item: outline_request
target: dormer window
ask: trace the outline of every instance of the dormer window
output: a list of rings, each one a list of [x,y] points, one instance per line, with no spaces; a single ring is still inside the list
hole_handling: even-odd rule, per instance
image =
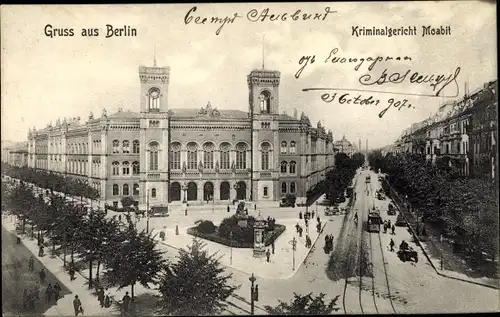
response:
[[[154,87],[150,89],[148,93],[148,106],[150,111],[159,112],[160,106],[160,98],[159,100],[160,95],[160,91],[158,88]]]

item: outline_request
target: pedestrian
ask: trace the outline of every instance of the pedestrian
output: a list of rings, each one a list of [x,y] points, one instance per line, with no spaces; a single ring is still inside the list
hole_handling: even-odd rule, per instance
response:
[[[125,311],[128,311],[129,306],[131,299],[129,295],[128,296],[128,292],[126,292],[126,293],[122,300],[123,300],[123,306]]]
[[[256,212],[257,207],[255,203],[254,205],[254,209]]]
[[[53,289],[51,284],[49,283],[46,289],[45,294],[47,303],[50,304],[52,300],[53,293]]]
[[[275,254],[275,241],[273,240],[271,244],[272,250],[272,254]]]
[[[107,308],[111,306],[111,303],[109,290],[110,289],[106,288],[105,295],[105,307]]]
[[[187,216],[188,215],[187,210],[187,208],[185,208],[185,216]]]
[[[300,225],[297,223],[295,227],[296,227],[296,231],[298,234],[300,226]]]
[[[392,232],[392,235],[395,235],[395,226],[393,223],[391,228]]]
[[[25,288],[23,292],[23,300],[22,298],[23,304],[23,309],[26,309],[27,307],[28,302],[28,298],[29,292],[28,294],[28,289]]]
[[[321,229],[321,225],[319,222],[316,227],[317,228],[317,232],[320,233]]]
[[[98,296],[98,300],[100,304],[101,307],[104,307],[104,302],[105,298],[104,289],[105,288],[101,287],[98,292],[97,294]]]
[[[312,214],[312,218],[314,218],[315,213],[313,209]]]
[[[308,219],[307,218],[303,218],[305,219],[305,224],[307,228],[308,225]]]
[[[389,218],[387,225],[388,228],[391,228],[391,221]]]
[[[320,218],[318,214],[317,218],[317,222],[320,222]]]
[[[303,230],[302,227],[299,227],[299,237],[302,237]]]
[[[325,235],[325,244],[327,244],[329,240],[329,235]]]
[[[46,274],[44,268],[42,268],[39,273],[40,281],[42,283],[46,282],[45,281]]]
[[[230,211],[230,206],[228,204],[227,209],[228,214]]]
[[[28,266],[29,264],[29,270],[32,271],[34,270],[34,259],[32,255],[29,260]]]
[[[394,252],[394,247],[395,243],[393,239],[391,237],[390,245],[389,243],[390,247],[390,251],[393,252]]]
[[[270,258],[271,252],[270,254],[269,248],[266,253],[267,262],[270,262]]]
[[[61,289],[60,285],[56,282],[53,288],[54,294],[54,300],[57,304],[57,300],[58,301],[61,290]]]
[[[38,256],[41,257],[44,255],[44,249],[43,245],[40,245],[39,250]]]
[[[75,278],[75,270],[74,265],[70,264],[69,275],[70,275],[70,279],[72,282]]]
[[[80,312],[81,304],[80,298],[79,300],[78,295],[75,295],[75,297],[73,301],[73,305],[75,313],[75,317],[76,315],[77,317]]]
[[[299,211],[299,219],[302,219],[303,217],[302,213],[303,212]]]

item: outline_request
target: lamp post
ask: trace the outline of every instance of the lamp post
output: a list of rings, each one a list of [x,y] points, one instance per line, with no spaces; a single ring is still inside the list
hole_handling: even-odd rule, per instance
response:
[[[293,239],[290,241],[289,242],[292,246],[293,259],[292,266],[293,264],[292,269],[294,272],[295,268],[295,253],[296,249],[297,241],[294,236]]]
[[[232,245],[233,233],[231,229],[230,234],[230,265],[232,265]]]
[[[252,272],[251,278],[250,276],[249,280],[251,283],[251,315],[254,315],[254,304],[255,296],[254,291],[255,293],[254,282],[257,280]]]

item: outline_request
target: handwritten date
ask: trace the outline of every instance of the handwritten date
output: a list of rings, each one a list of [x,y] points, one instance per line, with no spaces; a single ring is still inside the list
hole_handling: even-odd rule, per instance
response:
[[[380,99],[377,99],[372,96],[366,97],[360,94],[354,95],[347,93],[342,94],[334,93],[333,94],[327,93],[323,93],[321,96],[322,101],[329,103],[336,102],[342,105],[369,105],[377,106],[381,103]],[[379,118],[382,118],[390,108],[396,108],[399,110],[406,108],[411,108],[413,107],[407,99],[399,100],[394,99],[396,98],[391,98],[387,100],[387,101],[383,110],[378,114]]]

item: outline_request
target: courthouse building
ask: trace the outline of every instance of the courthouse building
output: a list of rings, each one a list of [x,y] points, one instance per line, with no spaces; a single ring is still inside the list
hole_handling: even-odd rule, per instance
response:
[[[191,204],[202,204],[208,202],[227,204],[235,199],[275,203],[288,194],[296,195],[298,203],[305,201],[306,192],[320,181],[334,164],[333,134],[318,123],[316,127],[312,127],[308,118],[303,112],[299,119],[295,109],[293,117],[280,112],[280,72],[261,69],[251,71],[247,78],[249,100],[248,111],[219,109],[209,102],[205,105],[175,109],[171,108],[168,101],[170,74],[170,67],[140,67],[138,76],[141,89],[137,112],[121,110],[108,115],[105,109],[99,118],[90,114],[87,123],[81,123],[79,118],[69,120],[65,119],[40,130],[30,129],[28,137],[28,162],[29,166],[83,179],[100,191],[101,202],[117,205],[123,196],[132,196],[139,204],[141,209],[148,205],[182,204],[185,200]]]

